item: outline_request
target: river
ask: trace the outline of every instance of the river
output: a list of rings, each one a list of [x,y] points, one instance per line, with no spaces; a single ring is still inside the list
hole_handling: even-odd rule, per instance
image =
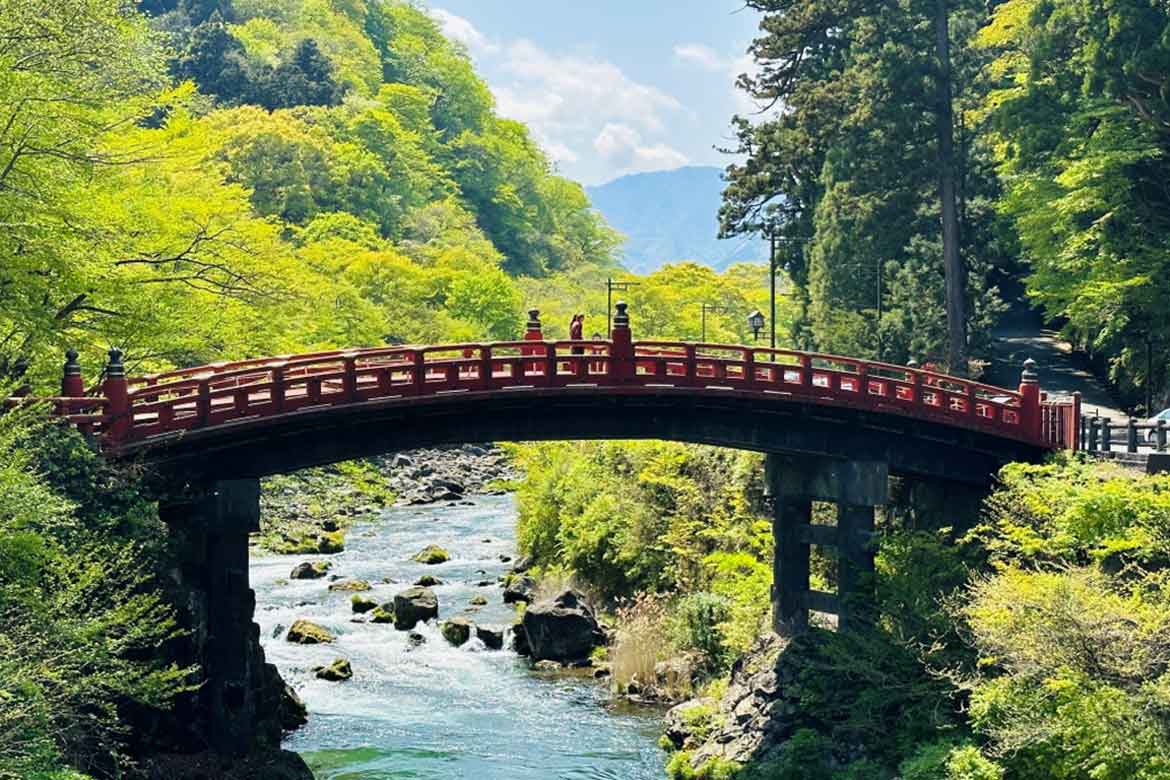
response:
[[[662,780],[665,758],[656,746],[661,714],[611,706],[605,688],[589,679],[537,675],[529,670],[527,662],[510,651],[488,651],[476,640],[461,648],[450,647],[434,625],[419,626],[428,641],[415,649],[391,626],[351,622],[350,594],[328,592],[328,580],[283,582],[304,556],[253,556],[250,573],[257,596],[256,616],[267,656],[301,695],[310,711],[309,724],[286,739],[285,748],[302,753],[319,780],[387,780],[407,777],[422,780]],[[515,612],[503,602],[496,581],[509,567],[500,556],[515,556],[516,506],[511,496],[477,498],[472,506],[387,509],[376,523],[351,527],[345,552],[331,557],[334,575],[371,581],[374,599],[386,601],[428,572],[445,582],[434,589],[439,599],[441,619],[464,611],[475,594],[487,596],[489,603],[471,616],[485,625],[509,625]],[[332,646],[304,646],[284,642],[284,629],[299,617],[324,625],[339,638]],[[341,684],[316,680],[311,669],[340,657],[351,660],[354,678]],[[409,558],[430,543],[449,549],[452,559],[443,565],[425,566]]]

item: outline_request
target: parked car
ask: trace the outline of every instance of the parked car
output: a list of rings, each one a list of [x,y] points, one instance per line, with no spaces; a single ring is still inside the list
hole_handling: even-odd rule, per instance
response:
[[[1156,426],[1159,420],[1165,421],[1167,426],[1168,436],[1170,439],[1170,409],[1165,409],[1153,417],[1149,418],[1146,423],[1152,426]],[[1147,443],[1154,443],[1156,440],[1157,432],[1153,429],[1145,431],[1145,436]]]

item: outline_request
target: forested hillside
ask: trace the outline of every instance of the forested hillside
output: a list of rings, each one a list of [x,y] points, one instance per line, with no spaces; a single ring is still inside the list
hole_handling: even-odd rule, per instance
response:
[[[8,299],[0,314],[0,353],[8,374],[18,362],[47,372],[67,345],[82,347],[92,365],[109,344],[124,344],[134,369],[328,345],[516,336],[524,306],[513,278],[609,264],[618,238],[591,210],[580,186],[552,175],[549,162],[521,125],[497,117],[490,94],[461,50],[442,37],[429,17],[404,2],[145,2],[139,16],[113,0],[53,4],[4,0],[0,105],[7,107],[0,139],[1,283]]]

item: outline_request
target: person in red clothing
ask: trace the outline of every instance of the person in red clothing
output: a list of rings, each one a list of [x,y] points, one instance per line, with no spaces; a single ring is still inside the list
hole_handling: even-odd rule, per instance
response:
[[[569,338],[573,341],[583,341],[583,326],[584,314],[577,314],[572,319],[569,331]],[[584,355],[584,346],[573,345],[572,350],[572,354],[577,355]]]

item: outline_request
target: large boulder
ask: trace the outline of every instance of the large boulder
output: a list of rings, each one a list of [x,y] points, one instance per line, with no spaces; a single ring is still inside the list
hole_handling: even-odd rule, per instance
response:
[[[533,578],[526,576],[512,576],[507,582],[503,595],[504,603],[530,603],[535,600],[535,595],[537,584]]]
[[[334,635],[326,629],[308,620],[298,619],[290,628],[286,637],[287,642],[308,645],[333,643],[335,639]]]
[[[319,579],[325,577],[332,564],[328,562],[310,562],[306,561],[295,567],[290,573],[289,578],[293,580],[306,580]]]
[[[457,647],[466,644],[470,639],[475,626],[468,618],[462,615],[457,615],[443,622],[440,629],[443,636],[449,643]]]
[[[350,662],[346,659],[342,658],[338,658],[328,666],[318,667],[314,669],[315,674],[318,679],[334,682],[339,682],[348,680],[353,677],[353,671]]]
[[[423,587],[435,587],[443,584],[442,580],[430,574],[424,574],[414,583],[416,586]]]
[[[434,592],[428,588],[420,587],[413,587],[395,596],[393,607],[395,629],[408,631],[412,629],[420,622],[424,622],[438,617],[438,599]]]
[[[604,635],[592,610],[579,592],[571,589],[562,592],[554,598],[532,604],[526,609],[522,623],[534,661],[549,660],[565,663],[587,660],[594,648],[604,643]]]
[[[443,548],[436,545],[429,545],[412,557],[417,562],[429,565],[441,564],[450,560],[450,555],[448,551]]]
[[[487,649],[496,650],[502,649],[504,641],[504,630],[499,627],[484,626],[476,625],[475,630],[476,637],[482,642]]]

